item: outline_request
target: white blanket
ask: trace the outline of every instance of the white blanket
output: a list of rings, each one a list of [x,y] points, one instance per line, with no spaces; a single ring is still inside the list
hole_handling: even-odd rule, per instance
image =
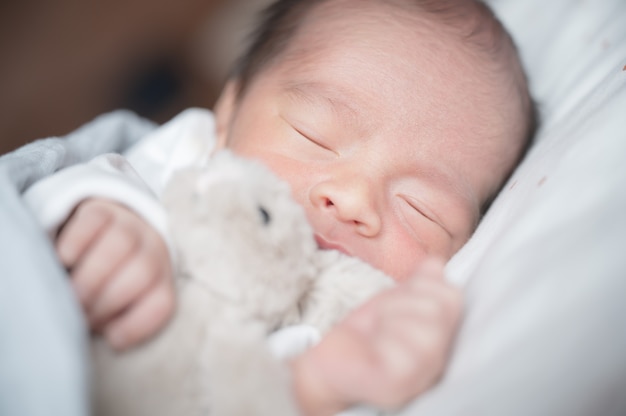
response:
[[[573,1],[569,0],[491,0],[495,10],[510,29],[519,46],[543,120],[533,148],[494,203],[472,239],[449,264],[449,274],[465,288],[467,302],[465,319],[447,375],[436,388],[413,403],[402,415],[553,416],[626,415],[626,256],[626,2],[622,0]]]
[[[71,293],[64,271],[58,262],[48,238],[23,203],[19,195],[37,179],[76,162],[89,160],[99,153],[121,151],[155,126],[128,112],[116,112],[99,118],[73,133],[66,139],[49,139],[38,141],[0,158],[0,415],[46,416],[51,415],[77,416],[86,415],[88,407],[88,393],[85,341],[86,332],[80,311]]]

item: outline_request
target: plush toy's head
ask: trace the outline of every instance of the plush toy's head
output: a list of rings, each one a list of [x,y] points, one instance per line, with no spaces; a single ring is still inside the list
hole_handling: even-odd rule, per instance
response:
[[[259,318],[272,320],[274,316],[294,305],[308,288],[316,274],[314,258],[317,246],[303,209],[293,201],[288,185],[259,163],[238,157],[225,150],[217,153],[205,167],[181,171],[173,177],[165,191],[163,201],[168,212],[173,239],[178,249],[179,260],[184,274],[200,281],[207,288],[225,300],[234,302],[239,307],[248,308],[248,313]]]

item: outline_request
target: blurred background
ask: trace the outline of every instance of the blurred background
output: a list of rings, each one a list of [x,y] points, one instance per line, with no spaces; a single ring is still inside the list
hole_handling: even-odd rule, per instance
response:
[[[127,108],[159,123],[165,122],[183,109],[191,106],[212,107],[232,64],[244,46],[257,14],[270,0],[19,0],[0,1],[0,155],[37,138],[64,135],[100,114],[119,108]]]

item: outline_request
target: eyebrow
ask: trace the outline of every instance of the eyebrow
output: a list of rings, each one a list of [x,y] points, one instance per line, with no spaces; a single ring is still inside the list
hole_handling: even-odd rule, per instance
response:
[[[284,89],[285,93],[291,98],[309,103],[309,104],[328,108],[341,122],[357,127],[360,130],[366,130],[369,125],[365,116],[361,110],[363,107],[362,100],[359,99],[351,92],[334,85],[320,82],[300,82],[296,83],[287,84]]]

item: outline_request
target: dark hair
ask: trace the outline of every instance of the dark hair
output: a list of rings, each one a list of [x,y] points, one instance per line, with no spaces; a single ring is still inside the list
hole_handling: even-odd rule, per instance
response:
[[[385,0],[386,4],[392,3],[398,7],[413,10],[417,16],[425,17],[427,21],[439,23],[437,27],[467,45],[467,50],[490,63],[486,68],[494,73],[501,74],[520,101],[520,106],[525,113],[524,136],[518,159],[511,169],[524,157],[531,143],[538,124],[538,113],[537,108],[529,93],[527,79],[514,41],[490,8],[483,1],[477,0]],[[230,77],[238,80],[238,96],[243,95],[253,79],[285,50],[306,16],[313,8],[335,0],[277,0],[263,11],[258,26],[252,34],[248,48],[236,64]]]
[[[236,78],[238,82],[239,94],[243,94],[247,88],[251,80],[274,59],[284,51],[309,10],[315,6],[328,0],[277,0],[261,12],[257,28],[251,33],[249,46],[237,62],[231,74],[231,78]]]

